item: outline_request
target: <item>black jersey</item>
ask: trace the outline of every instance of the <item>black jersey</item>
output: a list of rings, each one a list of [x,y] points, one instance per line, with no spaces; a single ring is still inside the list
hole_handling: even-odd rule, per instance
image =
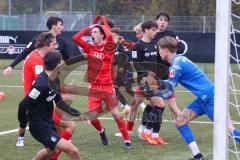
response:
[[[9,66],[13,68],[28,56],[35,48],[36,39],[38,38],[38,35],[36,36],[31,40],[26,47],[15,59]],[[70,57],[67,50],[67,46],[65,41],[59,36],[56,37],[56,38],[58,45],[58,46],[57,50],[61,53],[62,57],[63,60],[65,61],[69,59]]]
[[[138,73],[138,76],[145,76],[149,70],[155,73],[157,77],[164,77],[162,76],[168,73],[166,73],[167,71],[165,65],[168,65],[168,63],[167,63],[161,59],[156,43],[157,42],[153,40],[150,42],[145,42],[141,40],[139,40],[136,44],[131,53],[132,53],[132,58],[134,66]]]
[[[35,81],[30,91],[26,97],[21,101],[19,105],[18,118],[20,122],[20,127],[24,127],[27,123],[26,118],[26,111],[28,111],[29,124],[30,128],[32,126],[39,128],[50,127],[54,127],[55,125],[54,121],[52,119],[52,115],[54,107],[53,102],[53,101],[58,105],[56,106],[73,116],[79,117],[80,113],[81,112],[79,112],[73,108],[72,108],[62,100],[59,90],[59,84],[54,82],[50,81],[46,73],[44,72],[43,71]]]
[[[132,68],[130,63],[131,59],[131,57],[129,53],[129,50],[125,48],[122,44],[118,44],[116,48],[115,57],[114,56],[115,60],[114,66],[115,64],[119,70],[119,68],[125,69],[124,70],[125,72],[132,71]]]
[[[166,30],[162,32],[157,32],[156,37],[155,35],[154,41],[156,41],[156,43],[162,38],[165,36],[170,36],[174,38],[178,41],[178,45],[177,54],[181,54],[183,53],[185,48],[184,44],[180,41],[179,40],[178,36],[172,31]]]

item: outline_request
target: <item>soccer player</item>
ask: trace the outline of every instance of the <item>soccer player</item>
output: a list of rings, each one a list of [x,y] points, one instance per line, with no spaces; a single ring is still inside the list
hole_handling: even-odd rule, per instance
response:
[[[126,125],[123,119],[120,115],[117,106],[118,102],[113,84],[112,70],[113,66],[113,59],[116,48],[111,33],[110,28],[106,22],[106,18],[104,25],[97,25],[99,24],[92,25],[80,31],[74,35],[73,39],[79,46],[83,48],[85,52],[88,56],[88,81],[89,83],[88,102],[89,111],[98,109],[100,112],[104,112],[102,107],[102,103],[104,100],[108,112],[110,110],[112,115],[117,123],[119,129],[123,136],[124,143],[124,147],[127,149],[133,148],[130,138],[129,134],[128,134]],[[108,145],[108,140],[105,133],[105,130],[98,119],[93,119],[95,120],[91,120],[91,124],[99,131],[103,145]],[[85,34],[91,32],[91,35],[93,42],[91,43],[86,42],[82,37]]]
[[[114,64],[116,68],[116,72],[115,83],[114,82],[116,94],[118,98],[122,105],[123,111],[122,110],[121,114],[128,114],[130,110],[130,107],[120,89],[122,89],[119,87],[124,87],[129,97],[129,95],[133,97],[134,93],[133,89],[132,88],[133,78],[132,67],[130,63],[130,59],[129,48],[128,48],[123,44],[127,42],[119,35],[119,30],[117,30],[113,28],[114,29],[111,29],[116,45],[116,49],[115,58]]]
[[[138,40],[142,39],[143,35],[143,30],[142,32],[141,25],[143,23],[141,23],[137,24],[135,27],[134,25],[133,31],[135,32],[136,36],[136,37]],[[129,64],[129,59],[128,61],[129,57],[128,57],[130,53],[131,55],[131,48],[130,51],[127,51],[127,53],[125,49],[125,53],[125,55],[123,51],[121,55],[119,56],[124,57],[125,57]],[[130,110],[130,107],[127,107],[130,105],[125,105],[125,106],[122,112],[120,113],[123,114],[129,114]],[[140,104],[140,105],[143,111],[145,109],[146,105],[143,103]],[[129,87],[132,87],[132,84],[127,83],[129,82],[129,80],[124,83],[128,84]],[[120,61],[120,64],[122,64],[122,66],[126,66],[122,63],[121,63],[122,60],[118,60]],[[123,102],[120,103],[124,104],[124,100]],[[118,82],[115,82],[115,86],[116,84]],[[132,60],[131,56],[130,59],[131,60]],[[132,77],[131,75],[130,80]],[[122,69],[118,70],[121,71],[121,70]],[[117,81],[117,76],[116,79]],[[119,100],[121,101],[120,98]],[[128,50],[130,49],[126,49]],[[126,90],[127,92],[127,89]]]
[[[58,17],[49,17],[46,24],[49,30],[49,32],[53,34],[56,38],[57,43],[55,49],[55,50],[59,50],[62,56],[61,56],[63,60],[67,62],[69,58],[69,56],[67,52],[67,47],[65,42],[60,36],[64,29],[62,19]],[[36,49],[36,42],[39,35],[38,35],[33,38],[33,39],[16,59],[11,63],[9,67],[8,67],[3,71],[3,75],[7,76],[10,75],[13,69],[16,65],[27,57],[30,53]],[[29,83],[25,85],[27,87],[24,90],[24,94],[25,96],[31,87],[33,81],[40,72],[43,71],[42,62],[41,58],[37,57],[35,61],[40,60],[36,63],[40,63],[41,64],[36,64],[36,69],[34,65],[33,68],[30,72],[32,72],[32,73],[28,73],[32,76],[26,76],[25,80],[26,79],[24,83]],[[72,134],[75,130],[75,124],[72,122],[68,121],[61,121],[61,119],[54,113],[53,115],[56,121],[56,124],[66,129],[61,135],[62,136],[68,138],[66,139],[70,139]],[[18,135],[19,135],[16,145],[17,146],[24,146],[24,140],[25,128],[20,128]],[[34,76],[31,74],[36,71],[36,75]],[[30,59],[34,59],[34,56],[33,58]],[[26,81],[30,80],[29,81],[29,82]]]
[[[165,36],[159,40],[158,45],[161,56],[163,60],[167,60],[171,65],[169,69],[170,73],[169,80],[161,81],[159,83],[162,88],[165,88],[165,90],[154,91],[153,94],[155,96],[157,95],[165,98],[169,98],[173,94],[173,90],[176,88],[179,83],[193,93],[197,98],[185,108],[182,112],[178,113],[176,120],[176,126],[178,131],[188,145],[194,157],[194,160],[204,160],[203,156],[200,151],[196,142],[193,134],[188,124],[191,121],[205,114],[213,121],[214,107],[214,85],[203,72],[200,68],[184,56],[178,55],[176,53],[178,47],[178,43],[176,39],[169,36]],[[235,140],[239,141],[240,130],[234,128],[230,125],[233,128],[229,128],[230,134],[239,137]]]
[[[138,82],[140,82],[142,78],[150,74],[157,77],[161,78],[165,72],[164,67],[160,67],[165,65],[159,55],[154,38],[157,32],[158,25],[153,21],[147,21],[142,23],[141,27],[144,34],[143,35],[142,39],[137,42],[135,46],[132,50],[132,57],[134,64],[134,66],[138,73]],[[162,115],[165,107],[163,99],[158,97],[153,97],[149,98],[151,105],[147,105],[144,111],[143,116],[143,122],[146,126],[144,130],[141,134],[141,137],[149,143],[152,144],[166,144],[159,135],[159,133],[162,121]],[[127,124],[128,130],[132,131],[137,112],[138,106],[146,97],[139,92],[141,91],[137,91],[134,97],[134,102],[131,107],[130,118]]]
[[[24,93],[24,97],[28,94],[34,80],[38,77],[40,73],[44,71],[43,57],[49,52],[51,52],[55,51],[57,47],[57,43],[56,38],[51,32],[43,32],[37,37],[35,45],[36,49],[31,52],[26,58],[23,65],[23,73]],[[55,121],[56,125],[62,129],[60,133],[60,136],[65,139],[68,140],[71,138],[76,128],[74,122],[61,120],[61,114],[56,115],[57,110],[54,110],[53,115],[53,120]],[[22,126],[20,125],[19,131],[19,135],[18,140],[16,146],[24,146],[24,138],[25,130],[26,126]],[[56,160],[59,155],[60,155],[61,151],[59,151],[59,153],[50,159],[52,160]]]
[[[26,111],[28,111],[29,125],[29,129],[31,134],[34,138],[45,146],[45,148],[41,150],[34,156],[33,160],[44,160],[49,158],[53,155],[56,154],[57,150],[61,150],[71,157],[71,159],[76,160],[80,160],[80,154],[78,149],[71,143],[64,139],[60,137],[56,130],[54,121],[52,119],[52,115],[54,107],[54,101],[57,105],[57,107],[74,117],[79,117],[79,120],[87,120],[79,111],[71,107],[66,103],[62,100],[59,89],[61,87],[57,85],[55,86],[48,84],[56,84],[54,83],[50,83],[55,81],[59,73],[59,68],[61,61],[61,55],[57,52],[50,53],[45,55],[44,60],[45,71],[41,72],[41,73],[32,86],[29,92],[25,97],[20,103],[18,112],[20,124],[24,126],[27,124],[26,117]],[[52,44],[55,45],[56,41]]]
[[[156,20],[155,20],[158,25],[158,30],[156,35],[154,39],[157,42],[159,42],[157,41],[165,36],[170,36],[176,38],[176,39],[178,42],[178,48],[177,52],[178,54],[182,54],[184,52],[185,48],[184,44],[183,44],[179,38],[173,31],[167,30],[168,26],[169,26],[170,18],[169,14],[166,12],[159,12],[156,16]]]
[[[57,49],[57,51],[58,49],[62,56],[62,58],[65,62],[68,58],[69,60],[69,55],[67,52],[67,48],[66,43],[60,36],[64,30],[63,21],[61,18],[51,16],[53,17],[49,17],[46,24],[49,31],[50,32],[55,36],[56,36],[58,45]],[[6,76],[10,75],[14,67],[26,58],[35,48],[36,38],[37,40],[38,35],[31,40],[26,47],[15,59],[3,72],[3,75]]]

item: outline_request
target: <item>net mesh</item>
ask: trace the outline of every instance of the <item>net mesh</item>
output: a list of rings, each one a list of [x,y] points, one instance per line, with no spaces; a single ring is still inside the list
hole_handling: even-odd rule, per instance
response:
[[[229,100],[229,104],[230,116],[233,123],[236,128],[239,128],[240,120],[240,91],[240,61],[239,57],[240,49],[240,0],[232,0],[231,24],[231,28],[230,39],[231,45],[230,62],[231,60],[230,67],[230,77],[229,94],[230,92]],[[228,149],[229,151],[229,159],[235,159],[240,160],[240,147],[239,143],[233,138],[237,138],[230,135],[229,141],[229,145]]]

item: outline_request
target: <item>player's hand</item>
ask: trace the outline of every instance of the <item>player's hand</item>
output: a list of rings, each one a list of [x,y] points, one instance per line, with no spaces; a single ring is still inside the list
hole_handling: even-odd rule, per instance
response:
[[[154,72],[150,71],[148,71],[148,76],[155,77],[156,75]]]
[[[24,128],[19,128],[17,135],[18,136],[19,136],[24,133],[26,129]]]
[[[123,68],[119,68],[118,71],[118,73],[123,73],[124,71],[124,69]]]
[[[73,100],[74,98],[75,97],[70,94],[61,94],[61,96],[64,101],[69,100]]]
[[[8,66],[5,70],[4,68],[3,75],[5,76],[9,76],[11,73],[13,69],[13,68],[9,66],[9,68]]]
[[[118,43],[123,44],[125,41],[125,39],[121,36],[119,36],[118,41]]]
[[[85,122],[83,123],[91,124],[90,121],[89,117],[87,116],[83,113],[84,114],[80,114],[79,116],[79,120]]]

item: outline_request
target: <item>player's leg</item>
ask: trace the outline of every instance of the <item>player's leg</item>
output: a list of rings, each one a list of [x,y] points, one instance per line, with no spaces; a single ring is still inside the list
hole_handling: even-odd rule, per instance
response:
[[[127,102],[125,98],[120,89],[121,89],[122,85],[124,87],[125,74],[123,73],[118,73],[115,80],[115,89],[116,95],[119,101],[122,103],[122,107],[123,111],[122,110],[121,114],[125,114],[125,115],[129,114],[130,110],[130,107]]]
[[[142,139],[143,139],[142,135],[141,135],[144,131],[146,127],[146,125],[149,119],[149,114],[152,109],[152,106],[150,104],[146,104],[148,105],[144,108],[142,117],[141,124],[138,128],[139,138]]]
[[[164,101],[162,98],[158,97],[151,97],[150,100],[152,108],[147,117],[148,117],[147,123],[144,132],[142,132],[142,137],[146,140],[151,144],[167,144],[163,140],[159,135],[160,130],[162,122],[162,117],[164,109],[165,108]]]
[[[240,142],[240,129],[235,128],[232,123],[230,119],[229,121],[229,125],[227,126],[229,126],[228,131],[231,136],[238,142]]]
[[[96,98],[96,92],[98,96],[101,95],[101,94],[97,92],[97,91],[92,88],[92,89],[89,90],[88,97],[88,107],[89,111],[98,110],[98,108],[100,108],[102,104],[102,99],[100,98]],[[94,119],[90,121],[90,122],[95,129],[97,129],[100,135],[101,139],[103,145],[108,145],[108,140],[105,130],[106,129],[102,127],[102,125],[98,119]]]
[[[133,148],[127,128],[127,126],[125,122],[121,116],[117,107],[118,101],[117,97],[116,97],[114,89],[112,85],[107,85],[102,88],[102,91],[104,91],[103,95],[103,99],[105,103],[108,110],[110,110],[112,115],[114,119],[117,124],[118,128],[122,135],[122,137],[124,141],[124,147],[125,149],[129,149]]]
[[[204,108],[203,108],[208,117],[212,120],[214,119],[214,96],[213,96],[211,97],[210,97],[206,103]],[[238,142],[240,142],[240,130],[234,127],[231,121],[230,116],[229,114],[228,127],[229,127],[228,129],[228,133]]]
[[[19,147],[23,147],[24,145],[25,134],[26,128],[19,128],[17,135],[18,137],[17,136],[17,141],[16,146]]]
[[[80,160],[80,155],[79,151],[74,145],[62,138],[57,142],[57,144],[55,146],[56,149],[59,149],[66,153],[72,160]],[[33,160],[45,160],[52,156],[53,155],[57,153],[57,150],[53,150],[49,148],[46,148],[41,150],[34,156]]]
[[[134,126],[134,122],[136,118],[138,109],[138,106],[144,101],[145,97],[139,94],[135,94],[132,100],[131,105],[130,115],[129,119],[127,123],[127,127],[128,131],[132,131]]]
[[[25,120],[26,123],[24,124],[20,124],[19,127],[20,127],[18,131],[17,136],[18,136],[16,146],[18,147],[22,147],[24,146],[24,142],[25,136],[26,126],[28,122],[28,116],[27,109],[26,106],[23,112],[17,112],[20,114],[24,114]],[[20,109],[19,107],[18,110]],[[19,114],[18,117],[20,116]]]
[[[130,107],[127,102],[123,94],[121,93],[120,88],[119,86],[115,86],[116,95],[118,99],[121,103],[122,105],[122,107],[120,107],[124,110],[120,113],[123,114],[128,114],[130,111]]]
[[[125,149],[129,149],[133,148],[132,144],[130,140],[129,132],[128,132],[126,123],[125,122],[121,116],[119,112],[117,107],[113,107],[113,110],[112,108],[111,113],[117,124],[118,128],[122,135],[122,137],[124,141],[124,147]]]
[[[48,148],[45,148],[37,152],[35,156],[34,156],[32,160],[45,160],[52,156],[53,155],[57,153],[57,150],[52,151],[52,150]]]
[[[56,149],[60,149],[61,150],[70,156],[72,160],[80,160],[80,153],[76,146],[69,142],[64,139],[60,139],[56,145]]]
[[[178,131],[188,145],[193,154],[194,160],[203,160],[203,157],[201,153],[195,140],[194,134],[193,133],[188,125],[189,122],[204,114],[204,110],[202,108],[203,105],[201,100],[199,99],[197,99],[191,103],[188,107],[189,108],[184,109],[181,114],[177,116],[176,121],[176,126]]]
[[[62,114],[60,110],[56,108],[55,108],[53,112],[53,119],[57,127],[61,128],[60,129],[59,133],[61,138],[63,138],[67,140],[70,140],[72,136],[76,129],[76,127],[75,122],[71,121],[66,121],[62,119]],[[51,157],[50,160],[57,160],[62,151],[60,150],[59,149],[58,153]]]

